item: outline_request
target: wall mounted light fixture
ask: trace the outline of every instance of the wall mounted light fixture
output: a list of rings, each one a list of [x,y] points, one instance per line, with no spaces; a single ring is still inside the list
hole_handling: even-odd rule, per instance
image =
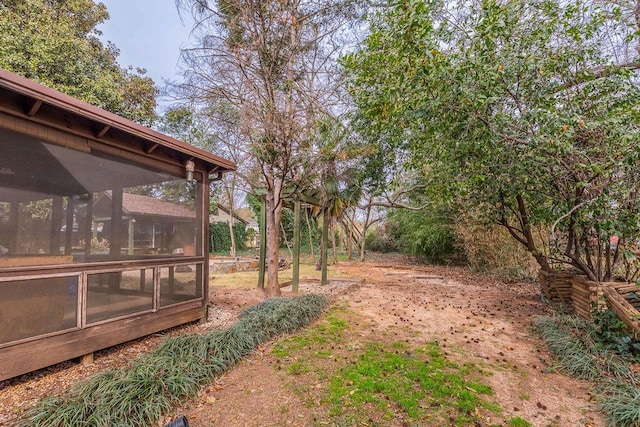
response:
[[[194,181],[194,178],[195,164],[192,160],[188,160],[185,164],[186,176],[186,180],[189,182]]]

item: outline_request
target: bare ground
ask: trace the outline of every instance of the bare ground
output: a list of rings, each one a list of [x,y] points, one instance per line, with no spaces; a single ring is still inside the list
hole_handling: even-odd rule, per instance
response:
[[[491,374],[482,378],[496,393],[491,399],[503,409],[500,413],[483,413],[478,425],[506,425],[508,418],[521,417],[535,426],[605,426],[604,420],[592,399],[588,383],[568,378],[556,370],[553,359],[540,339],[533,333],[532,322],[537,316],[550,312],[550,307],[540,301],[538,286],[530,283],[504,283],[486,276],[470,274],[466,269],[421,266],[395,259],[367,263],[342,263],[336,267],[340,274],[360,278],[348,281],[335,280],[325,288],[314,282],[302,283],[301,292],[320,292],[332,295],[334,303],[343,306],[352,317],[349,328],[353,343],[375,340],[390,341],[404,340],[417,345],[437,340],[449,359],[459,363],[472,362]],[[281,369],[280,360],[270,351],[274,343],[269,343],[203,388],[201,394],[167,417],[165,423],[175,416],[185,414],[191,426],[303,426],[326,425],[327,410],[319,398],[328,386],[327,381],[309,376],[292,376]],[[122,365],[153,347],[164,334],[158,334],[97,353],[95,364],[86,367],[70,362],[0,383],[0,425],[12,425],[15,414],[42,396],[59,393],[75,382],[101,370]],[[171,330],[167,334],[201,331],[232,326],[242,308],[255,304],[264,297],[260,291],[212,285],[211,299],[213,306],[207,323],[189,325]],[[404,419],[372,421],[372,425],[408,425]],[[344,350],[336,349],[335,360],[338,364]],[[284,294],[290,293],[290,288],[283,288]]]

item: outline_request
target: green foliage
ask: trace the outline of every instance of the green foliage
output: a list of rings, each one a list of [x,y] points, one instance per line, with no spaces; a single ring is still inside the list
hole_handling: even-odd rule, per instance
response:
[[[386,224],[386,230],[391,240],[397,242],[401,252],[423,258],[432,263],[444,263],[455,255],[456,249],[456,236],[453,230],[453,225],[450,219],[445,213],[444,209],[438,210],[426,209],[422,211],[397,210],[389,214]]]
[[[185,107],[178,107],[168,109],[160,119],[158,126],[160,131],[164,133],[187,143],[206,150],[212,150],[213,143],[208,135],[205,124],[198,120],[198,116],[191,110]]]
[[[623,357],[631,359],[640,357],[640,343],[634,337],[632,332],[628,326],[620,320],[616,313],[610,310],[604,310],[594,313],[594,332],[599,342],[607,348]]]
[[[568,316],[558,316],[554,317],[541,317],[535,323],[535,328],[548,344],[551,351],[558,356],[561,364],[571,375],[597,381],[596,389],[601,408],[606,412],[608,426],[634,427],[640,424],[640,391],[638,387],[639,379],[627,366],[628,359],[621,358],[619,354],[613,354],[612,350],[616,352],[620,350],[618,341],[621,336],[617,325],[608,316],[598,319],[595,326],[581,319]]]
[[[377,344],[370,344],[353,364],[348,365],[336,376],[331,379],[329,389],[329,401],[332,405],[332,411],[338,415],[348,406],[357,406],[369,403],[384,413],[387,419],[393,416],[390,404],[399,409],[411,419],[428,420],[435,424],[446,419],[447,425],[467,425],[473,422],[476,408],[482,407],[495,410],[496,408],[481,399],[480,394],[490,395],[494,393],[490,388],[479,383],[465,380],[463,376],[467,374],[469,367],[463,368],[445,360],[437,344],[431,343],[425,348],[413,352],[408,350],[403,343],[397,343],[395,351],[390,351]]]
[[[229,224],[226,222],[216,222],[210,224],[210,252],[215,253],[229,253],[231,246],[231,239],[229,231]],[[237,251],[242,251],[247,249],[246,244],[247,230],[245,224],[235,221],[233,225],[235,243]]]
[[[472,271],[483,272],[488,272],[508,281],[536,280],[538,273],[539,267],[531,255],[523,245],[518,242],[502,227],[495,225],[487,225],[476,219],[470,210],[456,215],[454,227],[457,240],[463,249],[466,262]]]
[[[559,359],[561,365],[570,375],[585,379],[594,380],[606,375],[622,376],[628,374],[628,369],[622,359],[616,355],[612,354],[595,340],[595,332],[592,325],[586,321],[577,317],[563,316],[547,317],[543,316],[537,319],[534,325],[537,331],[546,342],[550,349]]]
[[[373,229],[368,231],[365,242],[365,247],[369,250],[376,252],[387,253],[394,252],[398,251],[398,243],[382,229]]]
[[[478,2],[409,0],[371,17],[372,31],[360,51],[347,56],[343,61],[349,76],[350,91],[359,109],[354,122],[372,153],[367,159],[378,172],[399,160],[424,176],[429,198],[480,210],[485,223],[501,224],[532,252],[541,266],[546,267],[550,255],[594,277],[611,275],[612,268],[604,267],[609,235],[632,239],[640,234],[634,188],[639,179],[640,157],[636,148],[640,139],[640,110],[636,109],[640,91],[632,68],[612,65],[616,60],[611,53],[633,47],[619,45],[638,41],[636,30],[624,22],[612,3],[573,1],[568,2],[527,0],[518,2],[490,0]],[[558,233],[542,246],[529,231],[540,225],[548,237],[551,226]]]
[[[114,113],[149,126],[155,119],[156,96],[158,92],[151,78],[143,76],[146,70],[120,67],[117,62],[118,50],[112,43],[104,46],[98,37],[99,33],[96,27],[108,18],[106,7],[91,0],[5,0],[0,3],[0,67],[21,75]]]
[[[599,390],[602,394],[601,399],[600,406],[607,415],[607,424],[612,427],[635,427],[640,425],[640,388],[638,388],[638,383],[632,384],[618,380],[613,380],[607,383]]]
[[[311,232],[311,241],[314,246],[314,252],[319,246],[321,231],[318,226],[317,220],[313,215],[310,208],[303,208],[301,215],[301,226],[300,245],[301,251],[311,251],[309,235]],[[293,226],[294,224],[293,211],[287,209],[283,209],[282,214],[282,228],[280,231],[280,242],[281,248],[285,243],[285,235],[289,242],[293,242]],[[254,212],[255,218],[260,218],[261,207],[261,203],[258,197],[249,193],[246,198],[246,200],[251,210]],[[309,218],[310,228],[306,222],[306,218]],[[307,209],[306,215],[304,209]],[[284,235],[282,229],[285,230]]]
[[[21,426],[128,426],[155,425],[162,415],[185,399],[196,395],[204,383],[234,365],[244,356],[254,351],[259,344],[278,335],[296,331],[318,318],[328,302],[324,296],[308,294],[297,298],[272,298],[244,311],[239,321],[232,327],[226,330],[217,330],[202,335],[194,334],[165,339],[154,351],[121,369],[102,372],[74,386],[62,398],[47,398],[25,412],[20,422]]]

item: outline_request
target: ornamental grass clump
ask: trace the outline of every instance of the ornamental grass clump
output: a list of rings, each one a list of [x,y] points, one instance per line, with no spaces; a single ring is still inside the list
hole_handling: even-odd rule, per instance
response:
[[[619,427],[636,427],[640,425],[640,378],[636,377],[629,369],[624,360],[620,355],[613,353],[610,345],[601,343],[593,325],[578,317],[562,316],[542,317],[535,322],[535,328],[547,343],[550,349],[558,358],[562,366],[570,375],[597,382],[595,388],[600,405],[606,415],[608,425]]]
[[[227,330],[218,330],[203,334],[192,334],[166,339],[152,352],[120,369],[102,372],[74,386],[63,396],[46,398],[24,413],[19,423],[20,426],[56,427],[61,426],[83,426],[92,427],[153,425],[166,413],[186,398],[195,396],[203,384],[235,364],[243,357],[253,352],[258,345],[281,334],[294,332],[318,318],[328,304],[325,296],[309,294],[294,298],[270,298],[244,311],[236,324]]]
[[[629,375],[629,371],[623,359],[612,353],[593,339],[594,333],[593,325],[582,319],[570,316],[562,316],[548,317],[544,316],[539,318],[534,325],[537,331],[547,343],[550,349],[558,358],[562,366],[570,375],[580,378],[594,380],[604,376],[624,377]]]
[[[600,406],[607,415],[607,423],[611,426],[634,427],[640,425],[640,391],[639,384],[635,383],[631,383],[619,380],[611,380],[606,382],[598,389],[601,394],[600,401]]]

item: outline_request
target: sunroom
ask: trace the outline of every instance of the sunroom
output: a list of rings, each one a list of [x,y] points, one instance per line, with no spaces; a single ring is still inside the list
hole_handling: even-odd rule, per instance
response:
[[[208,272],[208,231],[209,183],[236,166],[231,162],[8,72],[0,69],[0,380],[12,377],[171,327],[206,317]]]

